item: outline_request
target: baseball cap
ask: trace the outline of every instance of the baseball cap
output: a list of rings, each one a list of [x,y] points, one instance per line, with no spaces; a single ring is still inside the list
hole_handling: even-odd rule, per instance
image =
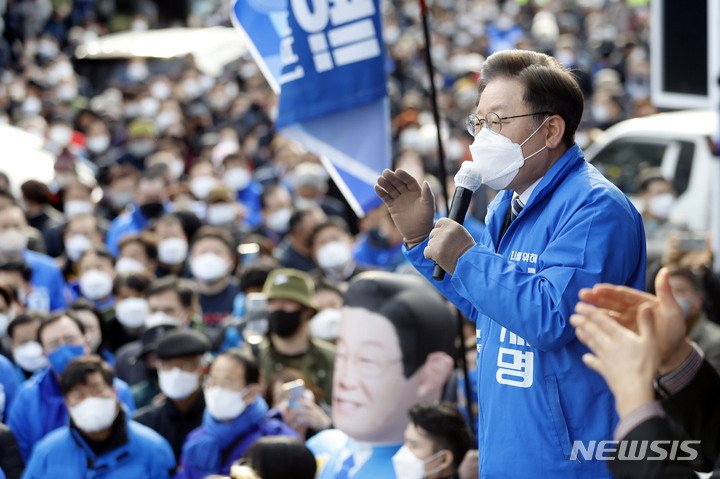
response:
[[[141,347],[137,359],[140,359],[149,353],[155,351],[159,342],[165,335],[167,333],[177,328],[175,325],[163,324],[149,328],[142,332],[140,337]]]
[[[268,299],[289,299],[297,302],[304,306],[318,310],[318,307],[314,299],[315,288],[314,284],[309,275],[299,270],[288,268],[282,268],[271,271],[264,285],[263,292]]]

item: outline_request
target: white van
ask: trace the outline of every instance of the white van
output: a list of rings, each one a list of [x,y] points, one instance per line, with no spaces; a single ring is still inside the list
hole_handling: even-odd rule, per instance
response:
[[[671,215],[671,220],[686,224],[690,230],[710,231],[713,223],[717,218],[720,201],[717,191],[720,187],[720,161],[713,153],[712,141],[717,139],[719,130],[718,111],[710,110],[694,110],[664,113],[623,121],[609,128],[585,151],[587,159],[638,205],[635,180],[639,171],[648,167],[659,167],[665,177],[672,182],[678,198]]]

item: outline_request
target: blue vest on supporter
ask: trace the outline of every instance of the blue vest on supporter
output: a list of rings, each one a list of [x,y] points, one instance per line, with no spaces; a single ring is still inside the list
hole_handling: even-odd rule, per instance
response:
[[[7,424],[13,431],[24,459],[27,461],[36,443],[51,431],[68,424],[69,420],[69,415],[55,375],[49,367],[37,372],[20,387],[9,413]],[[135,411],[135,405],[129,386],[122,380],[115,378],[114,383],[119,400],[124,404],[129,415]]]

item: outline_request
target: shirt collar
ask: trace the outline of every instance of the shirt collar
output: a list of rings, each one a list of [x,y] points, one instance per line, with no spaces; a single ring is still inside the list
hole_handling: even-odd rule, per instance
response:
[[[513,193],[513,199],[518,196],[519,196],[520,202],[522,203],[523,207],[526,206],[528,201],[534,190],[541,181],[543,177],[540,177],[532,184],[521,194]]]

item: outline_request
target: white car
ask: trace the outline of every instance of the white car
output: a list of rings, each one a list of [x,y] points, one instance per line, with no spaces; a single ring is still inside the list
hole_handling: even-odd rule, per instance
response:
[[[55,164],[56,158],[54,154],[44,148],[42,139],[37,136],[27,132],[21,128],[9,125],[0,125],[0,143],[2,147],[2,160],[0,160],[0,171],[6,174],[10,181],[12,192],[16,197],[20,197],[20,187],[25,181],[33,179],[49,185],[55,179]],[[86,184],[95,185],[96,181],[94,173],[90,167],[80,162],[76,162],[75,168],[79,178]]]
[[[716,141],[720,127],[716,110],[690,110],[658,114],[624,121],[609,128],[591,145],[585,150],[586,158],[638,205],[635,180],[639,171],[648,167],[659,167],[665,177],[671,181],[677,195],[677,201],[671,213],[671,220],[684,223],[692,230],[709,231],[719,212],[720,167],[718,157],[713,154],[711,142]]]

